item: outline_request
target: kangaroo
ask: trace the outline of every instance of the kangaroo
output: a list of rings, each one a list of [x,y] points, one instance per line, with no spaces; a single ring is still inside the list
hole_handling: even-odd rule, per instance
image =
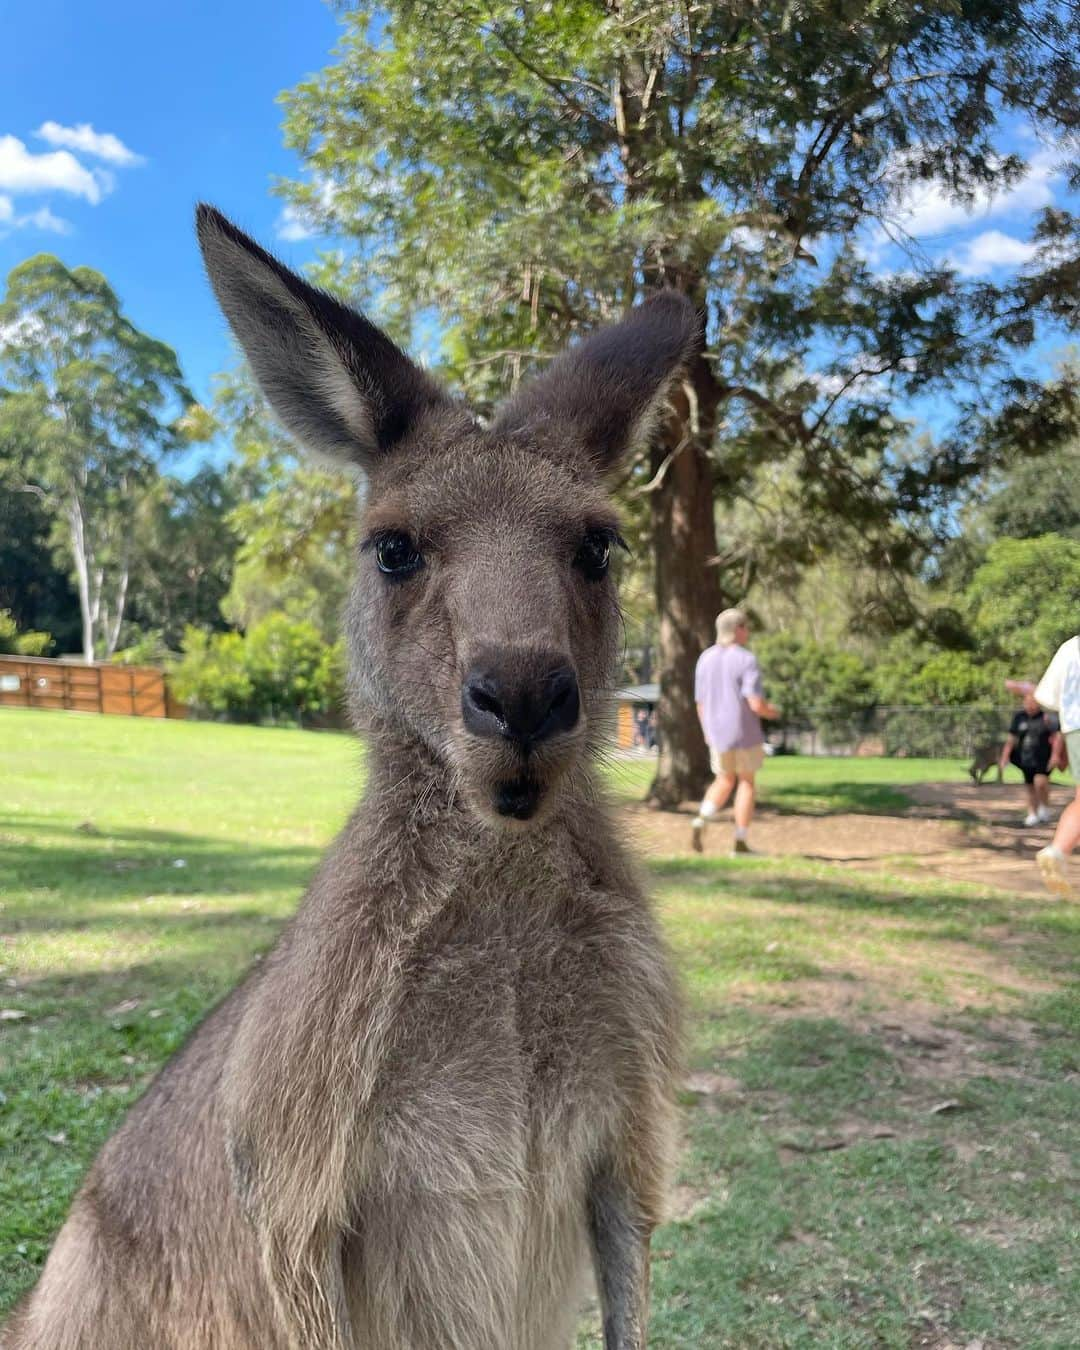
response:
[[[1003,776],[999,761],[1001,750],[1001,742],[984,742],[974,748],[972,761],[967,771],[975,786],[980,786],[987,773],[992,769],[996,769],[998,784],[1002,783]]]
[[[198,208],[198,236],[212,287],[262,389],[285,427],[312,451],[359,467],[368,479],[348,622],[350,708],[367,735],[367,788],[274,950],[202,1024],[139,1101],[92,1165],[38,1282],[0,1339],[5,1350],[567,1350],[591,1264],[601,1300],[606,1350],[641,1350],[646,1344],[650,1232],[661,1217],[673,1144],[673,1089],[679,1061],[678,1000],[663,940],[598,790],[591,761],[607,737],[620,620],[610,560],[621,539],[603,484],[661,414],[666,389],[700,342],[700,322],[686,299],[666,291],[566,352],[483,425],[366,319],[293,274],[210,206]]]

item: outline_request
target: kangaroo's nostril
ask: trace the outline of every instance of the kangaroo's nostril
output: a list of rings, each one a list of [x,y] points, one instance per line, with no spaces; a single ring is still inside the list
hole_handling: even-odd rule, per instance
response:
[[[580,712],[580,693],[575,673],[567,666],[551,674],[546,684],[545,697],[541,701],[543,712],[532,735],[537,741],[559,733],[571,731],[578,723]]]
[[[501,717],[503,712],[502,707],[498,699],[481,687],[474,687],[469,692],[473,704],[482,711]]]
[[[462,692],[462,714],[465,727],[473,734],[483,736],[503,736],[508,734],[504,707],[489,675],[481,674],[470,674],[464,682]]]

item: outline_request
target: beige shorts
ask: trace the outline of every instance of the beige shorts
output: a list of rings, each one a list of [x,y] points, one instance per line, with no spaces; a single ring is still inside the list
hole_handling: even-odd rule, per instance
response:
[[[756,774],[762,767],[765,757],[763,743],[750,747],[720,751],[710,747],[710,767],[714,775],[733,773],[742,776],[750,776]]]

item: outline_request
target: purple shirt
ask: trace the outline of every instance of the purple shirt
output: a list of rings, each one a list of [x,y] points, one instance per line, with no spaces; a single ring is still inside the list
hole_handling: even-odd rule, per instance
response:
[[[763,697],[760,671],[756,659],[750,651],[735,642],[727,646],[714,645],[706,650],[698,660],[695,679],[695,702],[701,705],[701,716],[706,741],[711,748],[719,752],[750,748],[761,744],[764,739],[760,720],[745,701],[751,696]]]

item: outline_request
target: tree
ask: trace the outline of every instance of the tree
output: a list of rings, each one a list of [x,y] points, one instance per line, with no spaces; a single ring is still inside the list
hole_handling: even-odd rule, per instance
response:
[[[76,581],[82,620],[83,658],[112,654],[119,637],[131,577],[134,517],[140,498],[156,478],[158,458],[181,443],[184,432],[174,418],[192,403],[173,350],[141,332],[121,312],[120,302],[102,275],[86,267],[70,269],[52,255],[40,254],[18,265],[9,275],[0,314],[0,442],[15,446],[27,471],[23,488],[36,492],[62,531]]]
[[[994,142],[1002,122],[1019,117],[1054,137],[1080,121],[1076,52],[1080,15],[1063,2],[851,6],[840,0],[738,0],[690,5],[640,0],[560,0],[542,5],[411,0],[349,14],[334,64],[287,95],[286,139],[304,155],[311,180],[282,186],[296,209],[356,244],[354,257],[329,256],[322,277],[361,298],[379,291],[391,323],[434,305],[451,327],[446,360],[474,397],[492,398],[569,338],[661,285],[693,296],[707,317],[707,347],[675,394],[671,416],[630,480],[649,502],[659,628],[661,762],[651,796],[665,805],[697,793],[708,770],[692,704],[693,666],[721,603],[741,598],[733,583],[754,559],[742,548],[718,550],[713,503],[751,494],[762,465],[783,464],[797,490],[799,510],[782,521],[787,550],[810,562],[843,541],[855,565],[897,574],[919,562],[918,535],[955,489],[986,469],[967,433],[933,447],[897,446],[896,400],[966,383],[970,420],[1005,401],[1039,402],[1009,364],[1013,350],[1031,341],[1040,309],[1068,323],[1076,237],[1069,220],[1046,224],[1040,283],[1001,289],[965,281],[912,248],[904,272],[876,272],[867,251],[875,230],[898,234],[897,205],[912,186],[930,184],[962,203],[1013,185],[1024,166]]]
[[[1032,539],[999,539],[988,548],[985,562],[978,568],[966,592],[973,628],[986,654],[1008,661],[1014,677],[1038,679],[1058,646],[1080,629],[1077,600],[1080,595],[1080,541],[1049,534]]]

